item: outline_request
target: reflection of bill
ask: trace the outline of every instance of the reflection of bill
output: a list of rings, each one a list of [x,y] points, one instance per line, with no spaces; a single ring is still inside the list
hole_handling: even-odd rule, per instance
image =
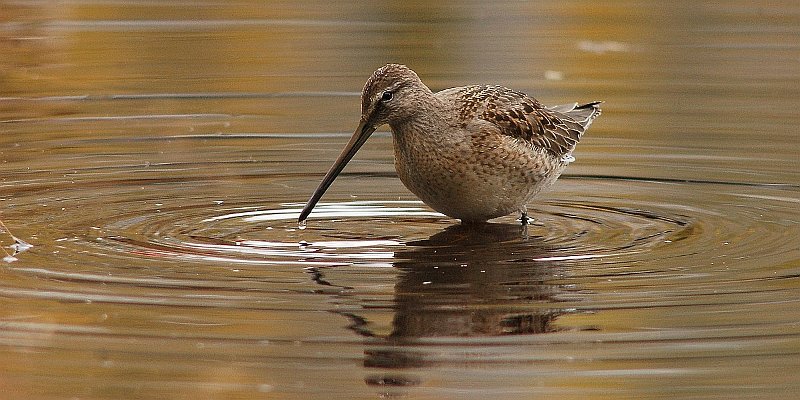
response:
[[[365,351],[364,367],[395,372],[372,374],[366,377],[367,384],[388,387],[418,385],[422,380],[408,373],[410,369],[446,362],[430,345],[454,346],[469,345],[465,338],[536,334],[556,330],[552,322],[567,311],[558,307],[557,297],[567,289],[552,283],[561,272],[554,250],[534,237],[524,238],[519,225],[503,224],[487,224],[479,226],[455,225],[425,240],[408,243],[407,250],[395,252],[393,266],[401,272],[394,288],[393,314],[390,332],[374,332],[367,316],[344,313],[352,322],[351,329],[361,335],[375,339]]]

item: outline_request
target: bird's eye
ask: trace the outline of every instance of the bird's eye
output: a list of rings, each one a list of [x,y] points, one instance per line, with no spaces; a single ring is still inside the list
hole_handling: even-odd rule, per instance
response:
[[[393,97],[393,93],[390,91],[384,91],[381,97],[381,101],[387,102],[391,100]]]

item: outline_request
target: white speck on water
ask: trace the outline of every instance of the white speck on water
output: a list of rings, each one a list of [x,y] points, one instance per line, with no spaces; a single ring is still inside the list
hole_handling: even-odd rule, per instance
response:
[[[607,52],[626,52],[630,51],[630,46],[626,43],[615,41],[595,41],[585,40],[579,42],[577,46],[579,50],[597,54],[603,54]]]
[[[544,76],[546,80],[558,81],[563,80],[564,76],[563,72],[559,71],[552,70],[548,70],[544,72]]]
[[[15,243],[9,246],[14,252],[16,254],[26,251],[33,247],[34,246],[18,238],[15,238]]]
[[[259,384],[257,388],[258,392],[265,393],[271,392],[274,390],[274,386],[267,384]]]

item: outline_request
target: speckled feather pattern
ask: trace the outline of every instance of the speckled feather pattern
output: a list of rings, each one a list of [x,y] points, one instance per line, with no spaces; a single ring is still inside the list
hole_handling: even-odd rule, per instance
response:
[[[497,125],[501,133],[530,143],[547,151],[556,157],[560,157],[572,152],[586,128],[568,116],[545,108],[536,100],[523,93],[502,86],[476,85],[459,88],[444,92],[448,95],[457,97],[456,103],[460,103],[458,114],[464,127],[473,119],[478,118]]]
[[[599,102],[548,107],[523,93],[500,86],[478,85],[453,88],[434,93],[427,88],[413,71],[402,65],[390,64],[376,71],[367,82],[362,93],[362,118],[377,126],[388,122],[392,131],[396,170],[402,182],[423,201],[435,210],[466,222],[478,222],[520,211],[524,213],[527,204],[535,195],[555,181],[568,165],[573,150],[588,126],[600,113]],[[386,90],[395,93],[392,103],[383,103],[378,99]]]
[[[523,141],[501,133],[490,123],[475,119],[464,127],[449,125],[442,135],[430,135],[436,128],[422,124],[413,129],[414,122],[392,128],[395,157],[395,167],[402,182],[428,205],[440,212],[467,222],[482,221],[525,209],[525,204],[560,175],[567,163]]]

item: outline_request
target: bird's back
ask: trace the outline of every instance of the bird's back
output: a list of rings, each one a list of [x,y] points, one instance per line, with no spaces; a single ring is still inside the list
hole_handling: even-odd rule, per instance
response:
[[[497,85],[473,85],[449,89],[436,93],[436,96],[457,110],[458,120],[465,124],[474,119],[480,119],[494,124],[498,129],[500,134],[518,139],[540,148],[557,158],[570,154],[590,124],[601,112],[599,107],[600,101],[580,105],[576,103],[549,107],[545,107],[535,99],[521,92]]]

